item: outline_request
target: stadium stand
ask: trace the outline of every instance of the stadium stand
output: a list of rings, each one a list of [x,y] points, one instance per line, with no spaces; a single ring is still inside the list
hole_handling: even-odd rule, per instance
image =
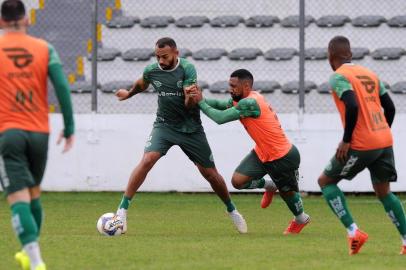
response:
[[[406,27],[406,15],[402,15],[404,16],[395,16],[391,18],[387,21],[387,24],[391,27]]]
[[[176,20],[175,23],[176,26],[182,28],[189,28],[202,27],[204,24],[209,22],[209,18],[205,16],[185,16]]]
[[[305,59],[312,60],[323,60],[327,59],[327,52],[328,54],[327,48],[307,48],[309,49],[305,49]]]
[[[145,61],[149,60],[153,55],[154,57],[154,49],[152,48],[132,48],[134,49],[130,49],[124,52],[121,56],[124,61]]]
[[[281,21],[281,25],[284,27],[299,27],[299,16],[297,15],[292,15],[285,18]],[[305,25],[306,27],[311,23],[315,21],[314,17],[308,15],[306,16],[305,17]]]
[[[372,52],[372,55],[373,59],[380,60],[395,60],[400,59],[401,56],[405,54],[405,50],[402,48],[396,47],[398,48],[381,48],[376,50]]]
[[[253,60],[257,58],[257,56],[261,55],[263,54],[261,50],[257,48],[239,48],[232,50],[228,55],[229,59],[232,60]]]
[[[287,83],[283,85],[282,85],[281,89],[283,93],[290,94],[298,94],[299,92],[299,81],[291,81]],[[317,86],[314,82],[310,81],[305,81],[305,93],[309,93],[312,90],[317,88]]]
[[[223,27],[221,28],[228,27],[236,27],[239,23],[243,23],[244,22],[244,18],[242,16],[234,15],[227,15],[225,16],[220,16],[216,17],[211,20],[210,21],[210,25],[213,27]]]
[[[139,17],[135,16],[116,16],[111,20],[106,22],[106,26],[110,28],[130,28],[134,26],[136,24],[134,23],[139,23],[140,21]]]
[[[225,49],[217,48],[205,48],[207,49],[202,49],[194,53],[193,54],[192,56],[194,60],[206,60],[204,61],[211,60],[217,60],[221,58],[223,56],[227,55],[227,51]]]
[[[279,23],[280,21],[280,19],[278,17],[270,15],[255,15],[257,16],[252,16],[245,20],[245,25],[248,27],[255,27],[259,28],[264,27],[271,27],[275,24],[273,23]]]
[[[386,22],[386,21],[385,17],[377,15],[362,15],[364,16],[359,16],[355,18],[352,19],[352,25],[356,27],[378,27],[381,23]]]
[[[265,59],[270,60],[274,60],[278,61],[283,60],[291,60],[298,52],[296,49],[292,48],[275,48],[267,51],[264,54]]]
[[[340,27],[344,25],[346,23],[351,21],[351,20],[348,16],[342,15],[327,15],[321,17],[316,20],[316,25],[320,27]]]
[[[146,28],[160,28],[167,27],[170,23],[174,23],[175,21],[175,19],[171,16],[151,16],[145,18],[140,21],[140,26]]]

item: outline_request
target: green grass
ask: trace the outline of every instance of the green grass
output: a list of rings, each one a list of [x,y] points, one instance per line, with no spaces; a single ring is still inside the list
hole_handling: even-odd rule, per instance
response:
[[[239,235],[234,229],[231,222],[224,212],[225,208],[214,194],[142,193],[138,194],[129,211],[129,230],[126,235],[118,237],[107,237],[99,235],[96,229],[96,221],[102,213],[114,211],[121,197],[120,193],[44,193],[42,199],[46,215],[40,242],[44,258],[50,270],[74,269],[79,270],[118,269],[287,269],[406,269],[406,256],[398,255],[401,244],[398,233],[384,213],[382,205],[372,196],[348,196],[348,203],[359,226],[369,234],[370,238],[360,254],[351,257],[347,255],[346,232],[321,197],[304,197],[305,210],[312,216],[312,221],[300,235],[292,236],[281,235],[292,216],[278,195],[271,206],[265,210],[259,207],[261,196],[257,194],[247,194],[233,195],[233,199],[248,222],[249,234]],[[14,262],[13,255],[20,248],[10,225],[10,211],[3,198],[0,202],[0,270],[18,269]]]

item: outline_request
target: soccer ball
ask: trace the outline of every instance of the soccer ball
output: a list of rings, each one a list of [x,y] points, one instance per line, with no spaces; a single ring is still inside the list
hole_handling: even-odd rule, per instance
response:
[[[102,235],[111,236],[117,236],[122,234],[123,226],[124,225],[122,219],[114,213],[105,213],[98,219],[97,224],[97,229]]]

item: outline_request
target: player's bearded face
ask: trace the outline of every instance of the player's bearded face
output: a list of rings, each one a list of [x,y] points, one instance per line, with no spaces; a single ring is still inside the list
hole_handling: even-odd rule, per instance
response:
[[[237,102],[241,100],[242,99],[243,89],[242,83],[239,82],[238,78],[231,77],[229,81],[229,91],[231,96],[233,100]]]
[[[163,70],[168,70],[172,69],[176,66],[177,62],[177,60],[178,52],[176,48],[171,48],[168,46],[163,47],[165,48],[156,48],[155,54],[158,62],[160,66]]]

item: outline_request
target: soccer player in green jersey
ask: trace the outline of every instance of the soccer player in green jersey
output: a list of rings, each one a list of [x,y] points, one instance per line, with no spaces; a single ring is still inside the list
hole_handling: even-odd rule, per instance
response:
[[[4,35],[0,36],[0,181],[12,212],[12,225],[23,249],[14,256],[23,270],[45,270],[46,266],[43,261],[38,240],[43,219],[43,212],[40,199],[41,190],[40,186],[46,166],[49,134],[47,79],[50,78],[53,85],[62,110],[64,121],[64,130],[60,136],[60,140],[66,139],[64,153],[72,147],[74,139],[74,124],[69,85],[62,69],[62,65],[58,55],[52,45],[41,39],[35,38],[26,33],[28,23],[23,2],[19,0],[5,0],[1,6],[1,12],[0,27],[4,29]]]
[[[210,184],[213,189],[226,206],[227,211],[237,230],[241,233],[247,233],[247,225],[242,215],[238,212],[230,198],[229,193],[223,178],[216,169],[211,150],[201,123],[199,109],[188,91],[189,86],[196,84],[197,78],[195,68],[191,63],[184,59],[178,57],[179,53],[174,39],[166,37],[160,39],[156,42],[155,51],[157,62],[149,65],[145,68],[142,78],[138,79],[130,90],[123,89],[117,90],[116,95],[120,101],[127,99],[146,90],[151,83],[158,93],[158,107],[156,119],[151,133],[145,147],[143,157],[132,173],[116,214],[124,221],[124,234],[127,229],[127,210],[133,197],[156,162],[174,145],[178,145],[182,150],[197,167],[201,174]]]
[[[201,90],[196,86],[191,87],[190,91],[202,111],[211,119],[219,124],[239,120],[256,144],[254,149],[244,158],[234,172],[231,182],[236,189],[244,189],[262,188],[266,190],[260,205],[265,208],[271,203],[273,194],[278,188],[282,198],[294,216],[283,234],[298,234],[310,221],[310,217],[304,211],[303,205],[298,186],[298,169],[300,162],[300,155],[298,150],[288,139],[283,130],[276,114],[264,97],[252,88],[254,80],[253,76],[247,69],[237,69],[230,76],[229,82],[231,98],[226,100],[211,99],[203,98]],[[268,173],[273,180],[266,180],[262,178]]]

